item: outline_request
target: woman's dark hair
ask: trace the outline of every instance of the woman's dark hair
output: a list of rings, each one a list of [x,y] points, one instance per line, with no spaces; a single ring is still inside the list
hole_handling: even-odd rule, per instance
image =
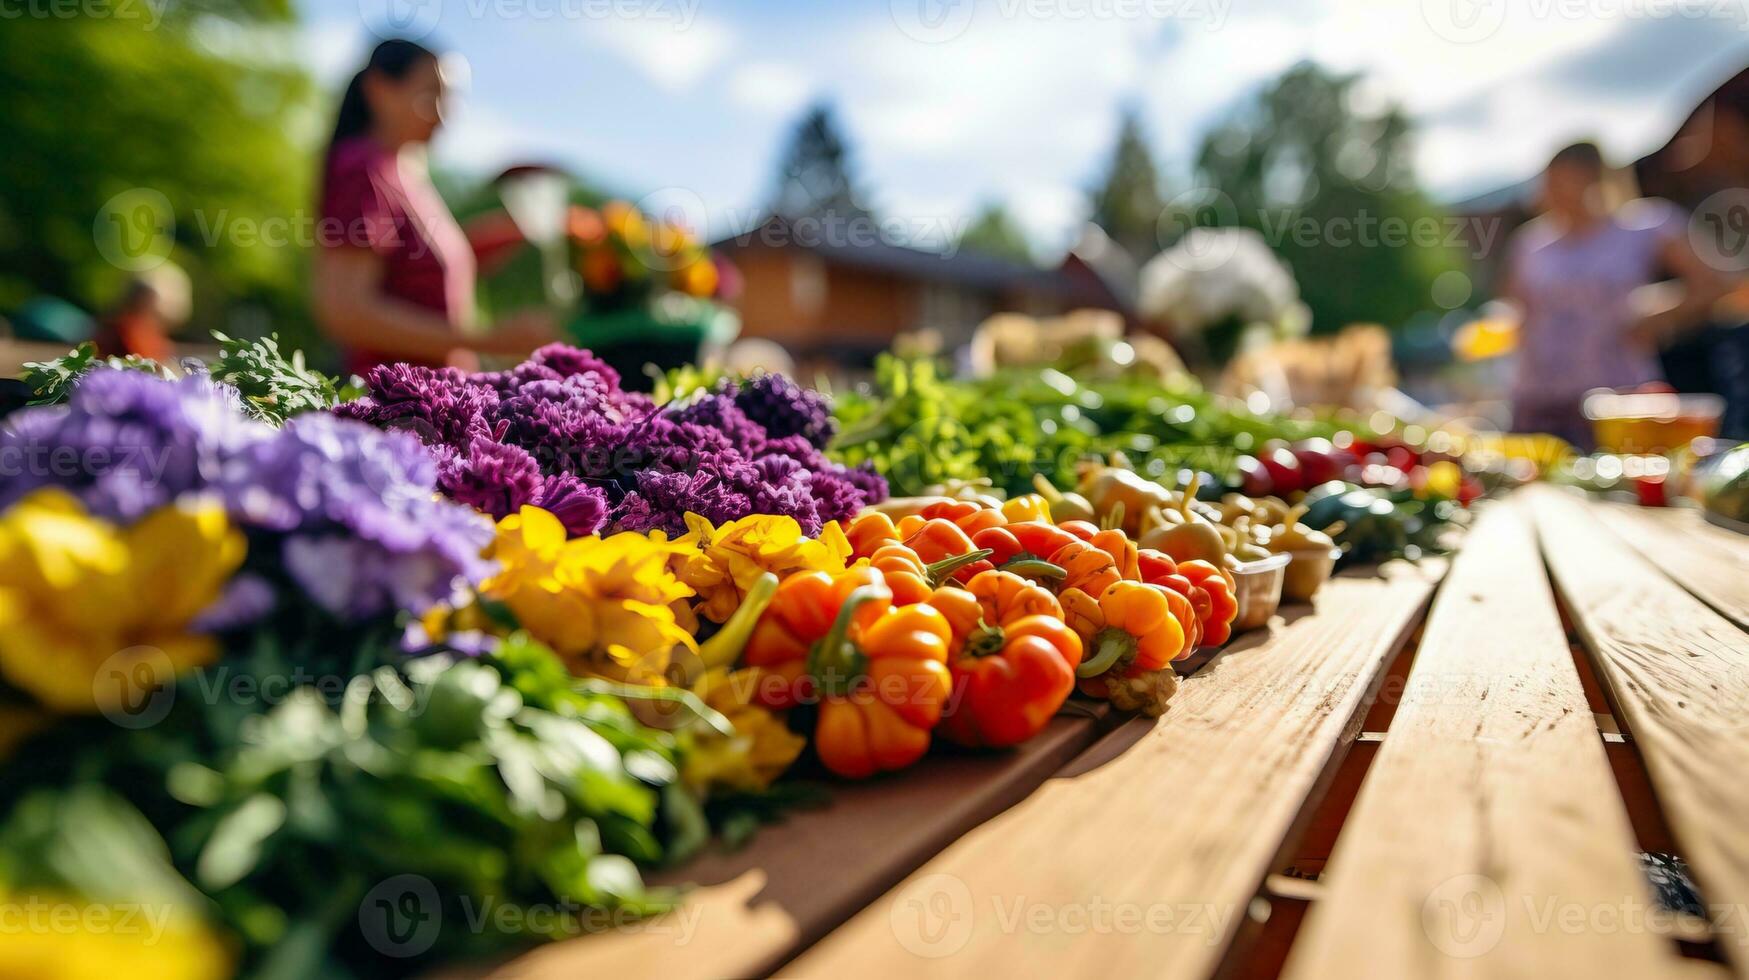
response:
[[[414,67],[437,56],[435,52],[413,41],[401,39],[389,39],[381,42],[374,48],[365,66],[353,76],[342,97],[328,151],[330,158],[337,145],[345,140],[368,132],[373,122],[364,89],[365,78],[372,73],[378,73],[393,79],[404,79]]]
[[[1569,145],[1557,151],[1550,160],[1549,167],[1554,167],[1558,165],[1582,167],[1592,172],[1601,173],[1604,169],[1604,160],[1600,148],[1592,141],[1581,141]]]

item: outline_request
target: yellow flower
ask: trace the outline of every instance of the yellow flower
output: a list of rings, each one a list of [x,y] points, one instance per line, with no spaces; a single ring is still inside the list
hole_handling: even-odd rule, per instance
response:
[[[731,673],[721,668],[707,672],[692,689],[707,705],[727,717],[736,732],[731,737],[701,726],[683,732],[682,770],[685,783],[699,793],[717,787],[746,791],[763,791],[794,762],[805,746],[805,738],[790,731],[774,713],[752,702],[753,686],[759,678],[758,671],[744,670]]]
[[[798,572],[823,570],[833,575],[843,571],[851,552],[850,544],[836,521],[827,524],[818,538],[806,538],[798,522],[790,516],[754,515],[713,527],[708,520],[694,513],[684,515],[690,533],[682,541],[697,551],[679,560],[679,578],[702,598],[698,613],[715,624],[727,621],[762,573],[771,572],[781,579]]]
[[[715,265],[708,257],[701,257],[677,269],[673,276],[674,286],[689,295],[701,298],[708,298],[715,293],[719,283],[719,274]]]
[[[217,506],[169,506],[156,510],[131,527],[121,528],[88,515],[74,498],[58,490],[42,490],[19,502],[0,517],[0,677],[56,712],[89,712],[118,706],[184,670],[211,662],[219,653],[212,638],[188,632],[190,622],[215,601],[244,556],[245,542]]]
[[[648,224],[641,213],[634,207],[624,201],[612,201],[604,205],[601,214],[610,231],[624,241],[628,248],[641,249],[650,242],[650,232]]]
[[[17,927],[5,930],[4,941],[0,941],[0,980],[108,980],[123,976],[145,980],[221,980],[232,975],[231,951],[215,933],[187,914],[177,915],[169,904],[95,902],[58,895],[9,895],[0,889],[0,905],[10,906],[19,921]]]
[[[530,634],[552,648],[574,671],[639,683],[659,683],[675,647],[696,651],[696,640],[677,619],[673,606],[693,596],[693,590],[677,579],[669,564],[680,543],[632,532],[567,540],[565,529],[554,515],[533,506],[502,519],[490,556],[499,559],[502,569],[481,587],[484,597],[503,603]]]

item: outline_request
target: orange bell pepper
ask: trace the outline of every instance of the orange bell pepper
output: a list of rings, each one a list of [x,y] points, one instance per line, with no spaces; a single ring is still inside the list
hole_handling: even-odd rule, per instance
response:
[[[1206,613],[1199,609],[1203,619],[1205,643],[1218,646],[1225,643],[1231,636],[1231,628],[1237,614],[1237,600],[1234,581],[1229,572],[1207,561],[1193,560],[1178,564],[1178,573],[1189,581],[1193,589],[1205,594],[1210,607]]]
[[[784,710],[818,699],[815,750],[828,770],[851,779],[909,766],[924,754],[953,685],[946,661],[953,633],[946,616],[926,603],[897,607],[881,572],[861,564],[835,576],[819,571],[792,575],[784,581],[751,635],[743,655],[746,664],[760,672],[753,698],[772,710]]]
[[[1081,520],[1069,520],[1060,522],[1058,526],[1080,540],[1087,541],[1101,530],[1097,525],[1089,521]]]
[[[844,531],[851,546],[853,559],[867,558],[883,545],[900,540],[894,521],[888,514],[877,511],[866,511],[852,519]]]
[[[1108,699],[1123,710],[1141,710],[1153,716],[1162,713],[1177,684],[1169,663],[1187,652],[1186,637],[1166,589],[1144,583],[1119,580],[1095,596],[1078,589],[1065,590],[1060,596],[1068,622],[1092,654],[1076,669],[1084,693]]]
[[[1188,579],[1179,573],[1178,565],[1169,555],[1154,549],[1138,549],[1138,567],[1141,582],[1162,587],[1179,600],[1173,603],[1174,614],[1186,632],[1186,655],[1202,645],[1205,633],[1204,617],[1196,605],[1193,595],[1196,591]]]
[[[921,527],[924,520],[914,515],[903,516],[896,523],[890,515],[884,512],[871,510],[862,513],[851,521],[845,532],[852,549],[852,557],[858,559],[867,558],[885,544],[901,542]]]
[[[1095,533],[1088,543],[1110,555],[1121,578],[1133,581],[1140,580],[1138,564],[1138,550],[1134,541],[1120,529],[1108,529]]]
[[[988,565],[988,550],[978,550],[928,563],[907,545],[892,543],[883,546],[868,558],[868,564],[882,572],[892,593],[894,605],[906,605],[926,601],[935,588],[956,571],[969,565]]]
[[[915,532],[905,539],[903,543],[917,553],[924,562],[933,565],[978,551],[967,532],[947,518],[932,518],[925,521]],[[953,577],[963,582],[980,572],[993,568],[986,555],[976,560],[957,566],[952,573]]]
[[[1050,563],[1065,569],[1061,585],[1062,592],[1073,589],[1095,596],[1100,595],[1109,585],[1123,580],[1111,555],[1088,542],[1077,540],[1064,545],[1051,556]]]
[[[941,519],[949,521],[959,527],[968,535],[988,527],[1001,525],[1008,522],[1002,511],[973,501],[951,500],[936,503],[922,509],[917,515],[926,519]]]
[[[1083,647],[1080,637],[1063,622],[1061,606],[1051,592],[1012,573],[992,570],[977,575],[963,588],[939,588],[928,602],[946,616],[954,631],[948,664],[955,685],[939,729],[949,740],[963,745],[997,747],[1013,745],[1040,732],[1072,692]]]
[[[1064,546],[1077,540],[1070,534],[1051,524],[1042,522],[1016,522],[982,530],[971,536],[974,546],[991,551],[990,559],[996,568],[1030,578],[1060,579],[1064,574],[1064,569],[1049,562],[1048,558]]]

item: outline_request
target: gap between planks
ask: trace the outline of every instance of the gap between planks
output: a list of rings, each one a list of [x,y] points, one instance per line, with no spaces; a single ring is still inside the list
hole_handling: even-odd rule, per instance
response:
[[[1321,895],[1293,943],[1283,976],[1291,980],[1332,976],[1381,978],[1653,976],[1678,958],[1673,944],[1650,932],[1565,927],[1564,915],[1647,908],[1651,898],[1635,857],[1634,837],[1573,661],[1528,519],[1515,501],[1489,507],[1470,533],[1435,601],[1400,702],[1320,881]]]
[[[793,976],[1104,974],[1205,978],[1215,969],[1307,803],[1358,724],[1386,658],[1399,649],[1418,619],[1445,564],[1435,559],[1418,568],[1397,562],[1370,578],[1338,576],[1319,597],[1316,615],[1296,615],[1267,636],[1243,638],[1185,684],[1164,718],[1123,754],[1073,779],[1054,780],[1008,812],[971,832],[782,970]]]
[[[1749,836],[1741,827],[1749,808],[1749,635],[1686,591],[1613,534],[1599,531],[1599,505],[1552,488],[1536,487],[1524,492],[1533,504],[1545,559],[1602,683],[1638,749],[1674,837],[1693,872],[1711,914],[1714,936],[1737,977],[1749,977]]]

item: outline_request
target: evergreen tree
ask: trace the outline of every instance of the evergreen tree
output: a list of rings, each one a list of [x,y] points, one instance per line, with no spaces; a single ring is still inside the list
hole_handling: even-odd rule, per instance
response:
[[[1445,216],[1417,186],[1411,162],[1411,127],[1399,108],[1387,104],[1372,112],[1356,111],[1355,76],[1333,74],[1307,62],[1290,69],[1247,107],[1205,137],[1196,162],[1202,180],[1227,198],[1220,209],[1207,209],[1184,224],[1232,220],[1257,230],[1293,270],[1316,331],[1333,331],[1356,321],[1398,326],[1420,311],[1432,308],[1431,282],[1444,271],[1463,268],[1463,257],[1445,244]]]
[[[1028,263],[1033,261],[1030,244],[1024,232],[1001,203],[989,202],[983,205],[972,222],[961,235],[958,243],[961,250]]]
[[[810,108],[797,124],[780,164],[777,185],[770,204],[771,214],[789,220],[806,217],[831,217],[842,219],[868,215],[853,177],[848,144],[842,136],[830,104],[820,103]]]
[[[1140,263],[1161,250],[1157,229],[1165,204],[1161,195],[1159,175],[1136,111],[1132,109],[1125,112],[1110,163],[1103,179],[1091,193],[1091,220]]]

